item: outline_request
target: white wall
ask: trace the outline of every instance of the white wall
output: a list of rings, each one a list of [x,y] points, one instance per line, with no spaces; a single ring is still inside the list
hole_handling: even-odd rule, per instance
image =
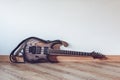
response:
[[[101,52],[105,54],[119,54],[120,56],[120,0],[0,0],[0,54],[9,54],[15,47],[19,42],[28,37],[33,36],[39,37],[39,38],[52,40],[57,39],[65,40],[65,41],[69,42],[70,46],[67,48],[62,48],[65,49],[75,50],[84,51],[96,51]]]

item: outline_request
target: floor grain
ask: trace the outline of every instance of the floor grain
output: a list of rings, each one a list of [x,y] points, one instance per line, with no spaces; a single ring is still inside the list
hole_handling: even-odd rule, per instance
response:
[[[120,60],[117,56],[117,61],[111,58],[111,62],[110,60],[105,61],[91,60],[90,59],[86,61],[86,57],[85,60],[84,62],[84,60],[76,62],[69,62],[71,61],[56,63],[47,63],[49,62],[43,63],[34,64],[26,63],[21,63],[19,64],[15,63],[11,63],[9,62],[7,57],[3,56],[1,56],[0,63],[0,80],[120,80]]]
[[[34,64],[26,63],[18,64],[6,62],[2,62],[1,64],[0,62],[0,80],[120,80],[120,62],[76,62],[54,63],[44,63]]]

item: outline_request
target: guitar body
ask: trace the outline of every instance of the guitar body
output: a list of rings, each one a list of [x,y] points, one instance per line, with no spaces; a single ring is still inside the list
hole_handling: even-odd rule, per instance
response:
[[[67,47],[68,45],[68,43],[64,41],[56,40],[52,41],[48,41],[47,43],[47,41],[32,39],[30,39],[26,45],[24,49],[24,56],[23,54],[25,61],[34,63],[47,61],[52,62],[54,61],[51,61],[49,57],[51,56],[49,54],[45,54],[44,52],[45,48],[55,50],[60,50],[60,47],[63,46]],[[30,49],[31,47],[31,51]]]

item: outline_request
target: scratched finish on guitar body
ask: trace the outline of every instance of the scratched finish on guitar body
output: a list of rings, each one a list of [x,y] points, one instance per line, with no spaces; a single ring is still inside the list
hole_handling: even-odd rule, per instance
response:
[[[55,64],[47,63],[31,64],[28,63],[24,64],[17,64],[6,62],[1,62],[0,65],[0,80],[120,80],[120,62],[114,62],[110,61],[112,62],[74,62],[58,63],[53,63]]]

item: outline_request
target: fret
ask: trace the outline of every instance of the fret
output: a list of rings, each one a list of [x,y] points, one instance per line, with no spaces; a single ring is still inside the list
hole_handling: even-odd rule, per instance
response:
[[[85,56],[88,54],[84,53],[84,57]]]
[[[74,53],[78,56],[79,56],[79,52]]]
[[[81,53],[77,52],[78,57]]]
[[[71,51],[71,55],[75,55],[75,52]]]
[[[72,52],[72,55],[76,55],[76,52]]]
[[[83,55],[83,53],[81,51],[79,55]]]
[[[88,53],[88,56],[91,56],[91,53]]]
[[[74,55],[74,52],[70,51],[68,51],[68,55],[70,53],[72,55]]]
[[[79,55],[83,55],[83,51],[82,53],[81,51]]]
[[[68,51],[64,51],[66,52],[64,53],[68,55]]]
[[[75,55],[75,54],[74,50],[71,54],[71,55]]]
[[[76,55],[79,55],[79,52],[76,52]]]

